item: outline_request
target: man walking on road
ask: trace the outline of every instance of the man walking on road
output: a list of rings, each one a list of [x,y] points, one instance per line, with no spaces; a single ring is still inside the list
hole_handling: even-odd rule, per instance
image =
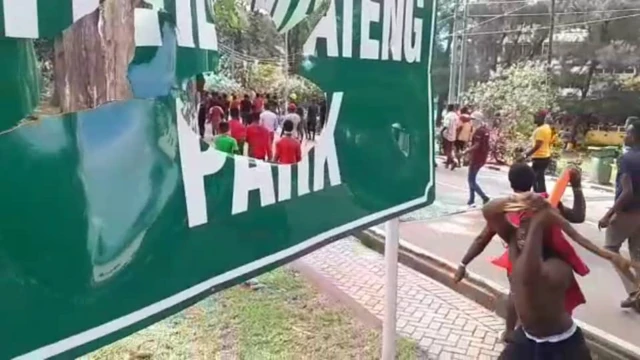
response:
[[[477,182],[477,176],[479,171],[485,164],[488,156],[489,148],[489,132],[480,113],[476,112],[474,114],[475,118],[472,118],[473,126],[475,129],[471,142],[471,147],[464,151],[463,155],[469,154],[470,160],[468,175],[468,181],[470,194],[468,204],[471,208],[475,206],[475,194],[477,193],[482,199],[485,204],[489,201],[489,198],[481,189]]]
[[[284,116],[283,120],[284,122],[289,121],[292,123],[293,129],[291,132],[291,136],[296,139],[300,139],[299,130],[299,125],[301,121],[300,117],[297,113],[297,107],[294,103],[290,103],[287,107],[287,115]],[[282,137],[285,131],[283,126],[280,136]]]
[[[270,101],[266,103],[266,110],[260,114],[260,124],[268,130],[270,135],[270,143],[272,144],[274,140],[274,135],[277,129],[278,125],[278,116],[274,113],[275,108],[275,104]]]
[[[246,141],[248,145],[248,153],[250,157],[266,161],[272,160],[272,147],[271,136],[269,132],[266,128],[259,124],[260,120],[260,113],[252,113],[252,122],[246,129]]]
[[[456,166],[456,162],[454,157],[455,145],[454,146],[457,136],[458,120],[458,116],[455,111],[455,105],[449,104],[447,107],[447,113],[444,118],[443,124],[444,128],[442,133],[443,135],[443,146],[446,158],[445,167],[446,168],[450,167],[451,170],[454,170]]]
[[[523,156],[526,158],[532,157],[532,168],[535,174],[535,181],[533,189],[537,193],[546,193],[546,184],[545,173],[551,161],[551,144],[553,136],[553,132],[550,126],[544,122],[548,113],[548,112],[543,110],[534,115],[534,122],[537,127],[533,133],[533,147]]]
[[[242,120],[242,124],[246,126],[250,123],[251,116],[252,110],[253,105],[248,94],[245,94],[243,99],[240,103],[240,113]]]
[[[615,200],[613,206],[599,222],[599,228],[606,228],[605,241],[605,248],[618,254],[623,243],[627,240],[631,261],[640,262],[640,122],[632,122],[626,129],[625,144],[628,148],[627,152],[620,159],[616,182]],[[640,296],[638,285],[633,283],[618,271],[628,296],[621,304],[621,308],[628,308],[635,307],[636,310],[640,310]],[[637,279],[640,269],[635,269]]]
[[[280,164],[294,164],[300,162],[302,155],[300,142],[291,135],[294,130],[294,123],[290,120],[285,120],[283,127],[283,134],[280,140],[276,144],[274,157],[273,161]]]
[[[240,153],[237,141],[232,137],[231,137],[229,132],[230,130],[228,122],[220,122],[218,130],[219,134],[214,137],[213,142],[215,149],[221,151],[225,153],[234,155]]]

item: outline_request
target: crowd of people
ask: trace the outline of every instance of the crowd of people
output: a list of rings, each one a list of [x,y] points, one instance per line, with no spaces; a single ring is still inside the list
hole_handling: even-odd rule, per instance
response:
[[[611,262],[618,273],[627,293],[619,306],[640,311],[640,229],[640,179],[640,121],[628,121],[626,125],[625,152],[620,159],[614,204],[599,222],[599,228],[606,229],[605,246],[601,248],[575,230],[571,224],[585,222],[586,203],[581,184],[581,171],[575,167],[569,169],[569,183],[573,193],[573,207],[558,201],[554,204],[549,199],[545,182],[545,172],[551,160],[552,129],[545,121],[548,113],[542,110],[533,116],[536,127],[532,135],[531,146],[524,150],[509,170],[508,177],[514,195],[490,201],[475,181],[477,173],[487,160],[488,138],[483,116],[467,107],[458,110],[452,105],[447,108],[442,134],[446,156],[445,167],[454,169],[462,164],[460,157],[469,154],[469,204],[473,205],[475,193],[479,194],[485,204],[482,211],[486,224],[463,257],[454,278],[455,283],[465,278],[467,266],[481,254],[496,234],[503,240],[508,250],[492,263],[506,270],[511,289],[507,304],[506,329],[502,338],[507,344],[500,359],[592,359],[583,334],[572,318],[573,310],[587,301],[574,275],[586,276],[590,269],[569,243],[567,237],[597,256]],[[620,256],[620,248],[624,242],[628,242],[631,260]]]
[[[263,95],[258,92],[254,95],[246,94],[240,99],[236,94],[229,95],[222,93],[203,91],[200,96],[200,103],[198,113],[198,129],[201,137],[210,141],[217,150],[230,154],[244,155],[246,146],[246,155],[256,159],[283,164],[293,164],[301,161],[303,140],[315,141],[316,134],[324,127],[326,119],[326,102],[324,98],[298,105],[295,94],[284,104],[270,94]]]

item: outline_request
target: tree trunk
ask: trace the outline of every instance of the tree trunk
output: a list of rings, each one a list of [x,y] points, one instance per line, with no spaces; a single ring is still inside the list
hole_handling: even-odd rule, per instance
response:
[[[519,31],[516,33],[516,37],[512,44],[511,48],[507,51],[505,62],[505,67],[508,68],[512,65],[514,54],[517,51],[520,39],[521,39],[522,31],[522,26]],[[517,54],[514,55],[517,56]]]
[[[597,60],[592,60],[589,65],[587,76],[583,85],[581,88],[581,100],[585,100],[588,95],[595,70],[598,64]]]
[[[535,56],[541,55],[544,42],[548,37],[548,30],[544,35],[537,38],[533,43],[530,52],[528,56],[528,60],[533,60]]]
[[[56,38],[54,47],[55,97],[54,101],[58,102],[62,112],[74,112],[97,107],[107,102],[131,99],[131,93],[127,76],[128,66],[133,57],[135,49],[134,30],[134,5],[140,0],[101,0],[100,8],[76,22]]]

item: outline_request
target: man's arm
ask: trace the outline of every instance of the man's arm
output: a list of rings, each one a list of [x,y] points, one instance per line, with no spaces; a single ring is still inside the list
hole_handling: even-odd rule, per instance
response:
[[[466,269],[467,265],[483,252],[488,244],[496,233],[487,226],[486,224],[481,232],[476,238],[471,245],[464,256],[455,274],[453,279],[454,283],[460,282],[466,275]]]
[[[581,175],[579,169],[571,169],[570,180],[574,196],[573,207],[569,208],[560,203],[558,205],[558,209],[563,217],[571,223],[582,223],[585,221],[586,213],[586,202],[581,186]]]
[[[540,149],[541,146],[542,148],[543,142],[542,140],[536,140],[534,147],[532,148],[524,154],[524,157],[527,158],[529,157],[539,149]]]
[[[265,145],[266,147],[267,160],[270,161],[272,158],[272,144],[270,141],[270,136],[267,132],[267,140]]]
[[[480,233],[474,240],[463,257],[461,263],[462,265],[467,266],[471,262],[484,251],[489,243],[496,234],[487,224]]]
[[[465,154],[465,155],[472,152],[478,148],[479,147],[479,143],[478,145],[477,143],[472,145],[464,151],[463,154]]]
[[[275,153],[273,157],[273,161],[276,162],[278,162],[280,157],[280,150],[279,141],[275,146]]]
[[[240,154],[239,145],[238,147],[238,143],[234,138],[233,141],[232,153],[236,154]]]
[[[629,166],[627,158],[623,156],[620,163],[620,170],[621,176],[620,180],[621,190],[622,190],[620,196],[615,200],[614,204],[607,214],[609,218],[615,214],[622,212],[625,207],[632,201],[634,197],[632,184],[631,177],[629,173]]]
[[[488,227],[494,231],[503,239],[507,242],[509,242],[513,235],[515,230],[513,226],[507,220],[505,216],[505,206],[510,202],[510,198],[503,198],[501,199],[496,199],[492,200],[486,205],[484,207],[482,211]]]

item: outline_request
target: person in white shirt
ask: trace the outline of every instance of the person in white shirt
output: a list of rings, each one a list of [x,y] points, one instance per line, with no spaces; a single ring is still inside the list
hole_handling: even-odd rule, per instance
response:
[[[274,135],[277,130],[278,126],[278,117],[273,110],[274,108],[274,104],[269,102],[265,104],[267,110],[263,111],[260,115],[260,125],[264,127],[269,131],[270,135],[270,140],[273,144]]]
[[[285,121],[290,120],[293,124],[293,128],[292,137],[297,139],[300,138],[300,134],[298,131],[299,125],[301,121],[301,120],[300,116],[296,113],[297,107],[294,103],[290,103],[287,108],[287,114],[283,117],[283,121]]]
[[[455,169],[456,163],[453,152],[454,152],[454,146],[457,136],[457,131],[459,123],[458,116],[455,111],[455,107],[452,103],[447,106],[447,113],[444,118],[443,123],[444,128],[443,135],[443,146],[446,158],[445,168],[451,167],[451,170]]]

